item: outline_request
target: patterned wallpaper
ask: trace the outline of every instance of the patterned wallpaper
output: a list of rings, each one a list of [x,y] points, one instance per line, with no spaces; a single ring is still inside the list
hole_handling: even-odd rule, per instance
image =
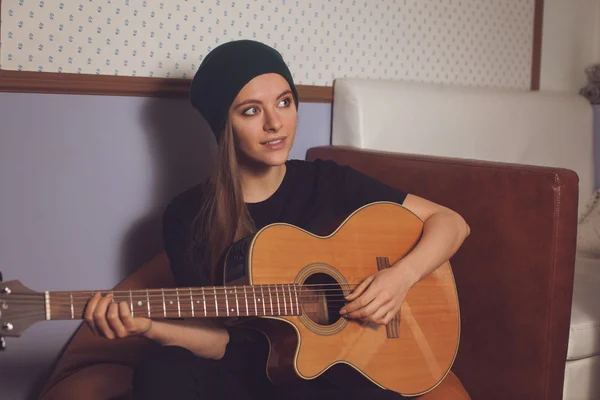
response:
[[[0,68],[8,70],[61,72],[92,74],[181,78],[191,78],[207,52],[222,42],[243,38],[260,40],[276,48],[283,54],[298,84],[330,86],[335,78],[344,76],[411,80],[527,89],[530,85],[534,0],[190,0],[1,0]]]

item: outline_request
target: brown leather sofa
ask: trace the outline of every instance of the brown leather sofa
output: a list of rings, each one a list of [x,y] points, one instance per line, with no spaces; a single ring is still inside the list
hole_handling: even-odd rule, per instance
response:
[[[451,261],[458,289],[462,321],[460,349],[453,368],[473,399],[561,399],[569,330],[576,238],[578,179],[574,172],[561,169],[398,154],[325,146],[308,150],[307,159],[324,158],[352,166],[389,184],[448,206],[462,214],[471,227],[471,235]],[[43,400],[68,399],[106,400],[130,398],[132,369],[143,353],[156,344],[142,338],[131,338],[111,341],[95,338],[84,324],[68,344],[40,395]],[[161,254],[120,283],[118,289],[168,287],[173,285],[166,256]]]

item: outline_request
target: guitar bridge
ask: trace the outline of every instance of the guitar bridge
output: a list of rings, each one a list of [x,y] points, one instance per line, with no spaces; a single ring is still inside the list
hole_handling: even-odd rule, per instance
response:
[[[400,324],[400,310],[386,326],[387,338],[399,338],[400,336],[399,326]],[[389,258],[387,257],[377,257],[377,263],[378,271],[385,269],[390,267]]]

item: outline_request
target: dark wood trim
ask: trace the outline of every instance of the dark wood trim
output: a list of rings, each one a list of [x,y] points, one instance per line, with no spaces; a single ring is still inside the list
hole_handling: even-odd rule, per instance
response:
[[[176,97],[183,98],[187,97],[190,83],[190,79],[179,79],[119,76],[61,73],[0,70],[0,92],[54,93],[67,94],[105,95],[124,96],[159,97]],[[333,87],[308,86],[298,85],[297,87],[299,98],[302,102],[333,102]]]
[[[534,10],[533,35],[532,63],[531,68],[531,90],[536,91],[540,89],[541,71],[542,40],[543,32],[544,1],[545,0],[535,0]]]

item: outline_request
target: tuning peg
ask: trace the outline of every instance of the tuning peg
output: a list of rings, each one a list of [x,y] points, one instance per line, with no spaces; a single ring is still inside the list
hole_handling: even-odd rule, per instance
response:
[[[6,348],[7,347],[6,342],[4,337],[0,337],[0,351],[4,351]]]

